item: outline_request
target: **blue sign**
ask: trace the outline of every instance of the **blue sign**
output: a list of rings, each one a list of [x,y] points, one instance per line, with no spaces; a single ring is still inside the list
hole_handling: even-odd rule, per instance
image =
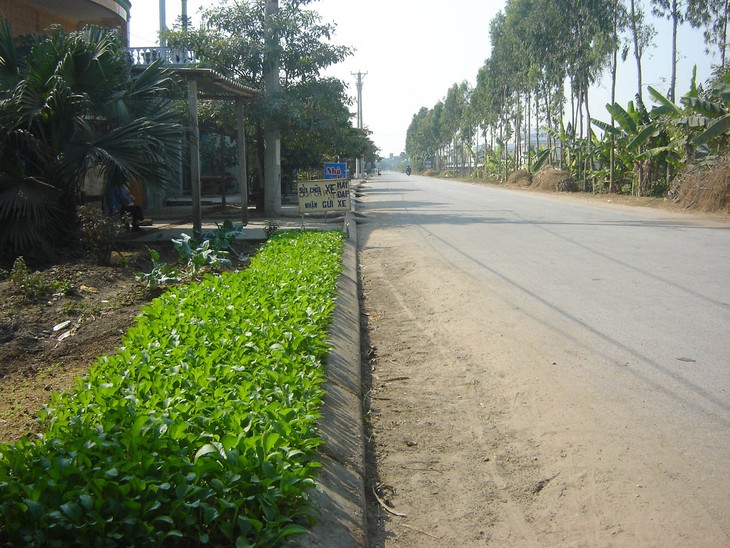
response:
[[[342,179],[346,178],[346,163],[324,163],[324,179]]]

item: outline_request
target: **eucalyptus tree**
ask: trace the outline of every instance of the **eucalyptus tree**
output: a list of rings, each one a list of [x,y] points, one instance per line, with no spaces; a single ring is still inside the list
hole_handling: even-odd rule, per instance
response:
[[[473,100],[474,90],[471,86],[467,85],[464,97],[464,105],[461,126],[459,132],[460,139],[469,154],[469,166],[470,172],[475,167],[478,162],[480,142],[479,138],[480,130],[480,125],[475,108]]]
[[[706,44],[715,44],[718,48],[720,60],[720,66],[724,67],[726,65],[728,49],[728,22],[730,19],[730,0],[709,0],[709,19],[706,23],[706,28],[704,34]]]
[[[689,4],[688,9],[688,17],[694,26],[703,27],[703,33],[706,47],[705,52],[711,54],[711,46],[716,45],[721,67],[725,65],[727,57],[728,41],[727,33],[728,31],[728,21],[730,18],[730,0],[700,0]]]
[[[532,157],[530,153],[532,128],[532,104],[539,105],[540,91],[544,88],[545,72],[545,45],[552,43],[551,36],[546,34],[541,22],[544,16],[544,8],[551,9],[545,2],[533,0],[510,0],[505,9],[507,31],[513,41],[512,49],[516,54],[513,59],[513,82],[515,87],[517,103],[516,132],[517,150],[526,149],[527,169],[531,168]],[[540,112],[536,109],[535,128],[539,128]]]
[[[406,152],[409,157],[416,162],[416,165],[423,167],[425,159],[433,152],[429,147],[428,140],[428,136],[427,119],[430,113],[429,108],[423,107],[415,114],[414,114],[407,130],[406,137]]]
[[[13,256],[57,248],[74,240],[78,199],[86,176],[92,169],[106,185],[119,184],[130,178],[142,179],[147,185],[163,185],[174,177],[174,166],[179,158],[181,132],[180,117],[174,106],[175,84],[171,76],[154,63],[142,73],[133,73],[120,36],[114,31],[92,28],[66,34],[61,27],[53,27],[47,36],[25,37],[21,43],[13,40],[9,23],[0,15],[0,249],[6,255]]]
[[[462,83],[453,85],[448,91],[443,103],[442,122],[442,129],[447,132],[448,138],[450,142],[451,152],[451,160],[453,168],[457,168],[457,164],[464,161],[459,159],[457,154],[461,146],[460,141],[465,120],[465,110],[468,104],[469,87],[467,81]]]
[[[488,133],[490,137],[490,146],[494,148],[494,137],[499,121],[499,111],[492,103],[493,96],[492,92],[493,88],[491,79],[489,74],[490,66],[489,59],[479,69],[477,74],[475,87],[471,95],[471,109],[472,115],[477,125],[483,128],[486,143]]]
[[[617,45],[614,40],[612,11],[614,7],[612,0],[578,0],[570,2],[568,5],[560,4],[565,8],[563,13],[568,25],[569,32],[566,53],[568,73],[571,83],[571,90],[577,102],[579,135],[584,135],[583,128],[590,128],[590,116],[588,96],[589,89],[598,79],[608,64],[612,53]],[[583,126],[582,107],[584,107],[588,123]]]
[[[643,82],[642,59],[648,48],[652,47],[656,33],[656,29],[651,23],[647,22],[645,12],[641,4],[640,0],[630,0],[629,19],[629,23],[631,31],[632,49],[637,71],[637,95],[643,98]]]
[[[517,94],[517,84],[521,74],[514,68],[518,66],[519,38],[510,32],[506,13],[499,12],[492,20],[490,26],[490,40],[492,44],[491,54],[488,61],[490,68],[490,75],[493,79],[493,87],[492,94],[500,113],[499,138],[504,145],[504,176],[506,181],[509,168],[509,156],[507,144],[509,138],[513,136],[516,144],[518,138],[519,128],[518,119],[518,104],[515,99]]]
[[[533,70],[538,73],[536,105],[539,105],[539,99],[542,98],[542,115],[547,127],[548,148],[551,148],[551,135],[558,119],[562,119],[565,98],[564,92],[567,73],[565,51],[563,43],[567,30],[565,26],[565,19],[560,5],[550,0],[539,0],[534,4],[528,28],[528,47],[532,56]]]
[[[709,13],[708,0],[651,0],[654,15],[670,19],[672,26],[671,69],[670,83],[668,93],[668,99],[675,102],[676,82],[676,72],[678,51],[677,50],[677,37],[679,26],[687,21],[694,27],[698,28],[705,22],[709,21]],[[727,17],[727,5],[722,13]],[[726,22],[724,27],[726,30]]]

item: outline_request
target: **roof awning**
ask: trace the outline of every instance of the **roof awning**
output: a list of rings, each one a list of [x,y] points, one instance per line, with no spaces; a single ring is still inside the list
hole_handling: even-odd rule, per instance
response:
[[[237,98],[252,99],[258,94],[257,90],[240,84],[231,79],[224,76],[212,69],[202,68],[174,68],[172,72],[186,81],[194,80],[197,84],[197,88],[201,98],[214,100],[217,99],[226,99]]]

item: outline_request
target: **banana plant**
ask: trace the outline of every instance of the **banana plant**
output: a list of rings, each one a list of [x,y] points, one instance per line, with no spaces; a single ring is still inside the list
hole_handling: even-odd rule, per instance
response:
[[[641,100],[637,97],[637,103],[630,101],[625,110],[619,103],[607,104],[606,109],[618,125],[614,126],[596,119],[591,119],[594,125],[604,131],[604,135],[613,136],[615,149],[615,162],[620,168],[619,180],[625,172],[632,172],[638,175],[638,187],[640,192],[648,187],[650,168],[652,153],[648,152],[651,148],[651,140],[660,136],[661,128],[645,108]]]
[[[534,173],[538,172],[548,159],[551,152],[549,148],[546,148],[535,152],[531,152],[531,154],[534,154],[534,159],[532,162],[532,172]]]
[[[688,126],[694,128],[699,128],[701,131],[695,135],[691,141],[693,145],[700,147],[704,146],[711,147],[719,151],[726,149],[730,136],[730,72],[725,75],[725,81],[718,82],[710,90],[707,98],[702,98],[694,84],[695,80],[693,75],[693,84],[688,94],[681,98],[681,102],[689,112],[685,119]]]

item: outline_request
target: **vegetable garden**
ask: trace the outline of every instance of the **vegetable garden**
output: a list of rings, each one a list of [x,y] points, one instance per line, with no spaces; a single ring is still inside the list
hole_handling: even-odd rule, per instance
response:
[[[277,544],[305,529],[315,516],[308,497],[318,466],[316,450],[321,443],[316,428],[323,394],[323,363],[328,351],[326,340],[340,269],[341,233],[337,232],[277,232],[253,259],[248,270],[206,276],[201,282],[171,289],[145,307],[116,353],[100,357],[86,378],[80,380],[74,390],[54,398],[43,414],[43,432],[38,437],[0,446],[0,543],[17,545],[98,544],[110,545],[157,544],[173,541],[247,546]]]

